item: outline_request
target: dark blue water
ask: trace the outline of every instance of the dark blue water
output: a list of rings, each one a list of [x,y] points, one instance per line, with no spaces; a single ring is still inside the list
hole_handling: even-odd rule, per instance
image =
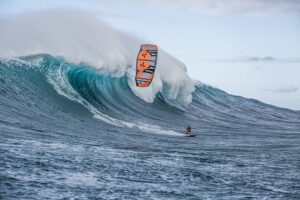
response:
[[[129,86],[127,77],[115,78],[83,65],[74,65],[48,55],[40,55],[13,60],[0,60],[0,199],[177,199],[300,199],[300,112],[276,107],[251,99],[230,95],[218,89],[205,85],[196,86],[191,104],[183,105],[167,98],[168,87],[157,95],[154,103],[147,103],[134,95]],[[194,133],[198,134],[196,138],[186,138],[183,134],[187,124],[191,125]]]

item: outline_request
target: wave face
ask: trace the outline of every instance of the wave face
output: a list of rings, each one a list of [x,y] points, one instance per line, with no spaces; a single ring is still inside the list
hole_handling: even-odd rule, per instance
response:
[[[0,198],[11,199],[57,199],[64,198],[93,199],[97,198],[112,199],[195,199],[270,198],[297,199],[300,194],[299,176],[300,134],[300,112],[268,105],[256,100],[231,95],[219,89],[203,84],[195,84],[187,75],[183,64],[162,51],[159,55],[158,72],[151,87],[144,90],[134,87],[132,61],[135,47],[138,40],[104,25],[94,30],[105,39],[95,46],[99,49],[96,56],[83,51],[94,52],[89,40],[79,42],[71,34],[69,40],[63,41],[61,36],[55,33],[52,37],[64,44],[59,47],[47,44],[47,36],[43,41],[39,36],[33,37],[24,29],[24,34],[29,42],[9,43],[8,32],[22,28],[23,20],[9,21],[10,29],[0,29],[1,34],[0,50],[2,59],[0,59]],[[64,38],[69,31],[53,23],[57,16],[40,14],[37,20],[32,22],[34,27],[42,21],[48,20],[39,30],[47,35],[49,33],[48,26],[59,27]],[[189,124],[193,128],[193,132],[199,135],[194,138],[184,138],[185,127]],[[90,20],[90,16],[83,16],[84,28],[90,31],[96,22],[92,20],[89,26],[86,19]],[[100,54],[104,48],[106,53],[111,47],[116,54]],[[28,20],[37,16],[28,16],[23,23],[28,24]],[[113,37],[112,47],[106,44]],[[61,21],[69,22],[70,18],[66,17]]]

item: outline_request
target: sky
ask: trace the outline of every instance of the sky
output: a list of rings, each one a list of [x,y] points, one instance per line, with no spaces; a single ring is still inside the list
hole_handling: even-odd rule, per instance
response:
[[[194,79],[219,88],[231,94],[257,99],[270,104],[300,111],[300,0],[253,0],[249,1],[241,0],[143,0],[67,0],[63,1],[53,0],[0,0],[0,18],[26,12],[31,12],[38,10],[62,8],[67,9],[81,9],[97,12],[100,18],[116,29],[127,32],[140,38],[157,44],[163,49],[186,64],[189,75]]]

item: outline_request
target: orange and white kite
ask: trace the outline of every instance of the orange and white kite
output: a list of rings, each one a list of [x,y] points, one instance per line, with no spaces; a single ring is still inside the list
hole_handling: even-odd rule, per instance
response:
[[[142,44],[139,52],[137,57],[136,66],[136,75],[135,79],[136,83],[136,86],[141,87],[148,87],[151,83],[154,76],[157,62],[158,48],[156,45],[150,44]]]

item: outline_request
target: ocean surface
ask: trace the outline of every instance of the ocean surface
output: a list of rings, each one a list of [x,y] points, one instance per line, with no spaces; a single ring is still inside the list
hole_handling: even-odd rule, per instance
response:
[[[155,96],[153,103],[148,103],[135,95],[130,86],[128,76],[114,77],[83,64],[71,64],[63,59],[46,54],[0,60],[0,199],[300,199],[300,112],[268,105],[257,100],[231,95],[219,89],[203,84],[197,84],[192,94],[192,102],[188,104],[181,104],[167,97],[170,88],[166,87]],[[190,124],[197,137],[193,138],[184,137],[186,126]]]

